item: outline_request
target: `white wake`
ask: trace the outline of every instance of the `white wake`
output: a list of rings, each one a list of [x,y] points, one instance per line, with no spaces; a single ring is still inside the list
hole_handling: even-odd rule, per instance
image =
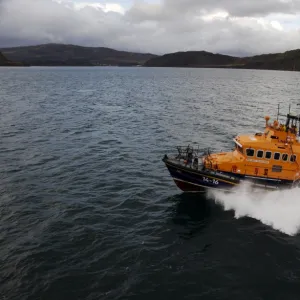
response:
[[[234,210],[236,219],[246,216],[254,218],[275,229],[289,235],[296,235],[300,229],[300,189],[297,188],[284,191],[257,191],[253,192],[249,184],[242,184],[236,188],[234,188],[233,193],[225,193],[221,191],[217,191],[211,190],[208,195],[214,199],[216,203],[221,204],[225,210]]]

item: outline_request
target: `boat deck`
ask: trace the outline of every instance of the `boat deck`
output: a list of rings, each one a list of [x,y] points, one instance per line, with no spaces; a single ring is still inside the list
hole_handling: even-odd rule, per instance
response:
[[[204,169],[202,162],[197,164],[192,162],[188,163],[187,161],[183,159],[179,159],[175,157],[167,157],[169,158],[164,158],[164,163],[169,164],[174,167],[181,168],[182,168],[187,171],[188,170],[199,173],[199,174],[203,174],[211,176],[217,176],[235,182],[239,181],[238,177],[232,176],[231,176],[220,171],[207,169]]]

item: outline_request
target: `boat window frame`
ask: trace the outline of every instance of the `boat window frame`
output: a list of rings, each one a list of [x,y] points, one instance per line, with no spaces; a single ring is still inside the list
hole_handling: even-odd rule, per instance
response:
[[[256,150],[256,156],[257,158],[264,158],[264,155],[265,151],[260,149],[258,150]],[[262,154],[262,155],[263,156],[259,157],[258,154],[261,150]]]
[[[281,158],[281,160],[285,162],[289,161],[289,154],[287,153],[282,153]],[[283,158],[283,157],[285,154],[287,158],[286,159],[285,161]]]
[[[272,151],[265,151],[265,156],[264,157],[265,159],[269,159],[270,161],[271,157],[272,159],[273,153]],[[270,157],[267,157],[267,153],[270,153]]]
[[[246,148],[246,156],[249,157],[254,157],[256,153],[255,149],[251,148]],[[248,155],[247,151],[249,150],[252,150],[253,151],[253,155]]]
[[[290,156],[290,162],[294,163],[295,161],[296,163],[297,157],[297,156],[293,154]],[[292,160],[293,156],[295,158],[296,159]]]
[[[281,153],[279,152],[274,152],[273,159],[278,161],[279,160],[281,159]],[[279,154],[279,156],[277,160],[275,157],[276,153],[277,154]]]

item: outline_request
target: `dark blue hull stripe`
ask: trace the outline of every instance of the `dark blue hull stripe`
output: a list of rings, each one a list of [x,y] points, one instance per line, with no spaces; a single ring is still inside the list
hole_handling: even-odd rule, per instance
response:
[[[193,169],[172,163],[164,161],[170,173],[174,180],[178,180],[183,182],[192,184],[201,187],[224,189],[228,190],[235,186],[244,181],[250,181],[255,185],[259,187],[274,189],[287,188],[291,188],[293,181],[285,180],[281,180],[270,178],[266,178],[250,176],[240,175],[241,174],[223,173],[229,177],[228,178],[217,172],[213,174],[209,172]]]

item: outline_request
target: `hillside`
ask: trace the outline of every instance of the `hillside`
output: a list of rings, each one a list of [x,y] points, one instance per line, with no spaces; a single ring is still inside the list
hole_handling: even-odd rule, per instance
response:
[[[296,71],[300,71],[300,48],[295,50],[287,51],[283,53],[266,54],[250,57],[244,58],[244,68],[253,69],[264,69],[277,70]]]
[[[5,48],[0,49],[4,55],[0,54],[0,66],[18,66],[22,65],[43,66],[96,66],[101,65],[124,66],[131,66],[142,65],[148,67],[171,67],[226,68],[257,69],[284,70],[291,70],[300,71],[300,49],[288,51],[283,53],[266,54],[243,58],[220,54],[216,54],[204,51],[192,51],[171,53],[160,56],[151,54],[135,53],[123,51],[118,51],[113,49],[101,47],[85,47],[73,45],[57,44],[46,44],[34,46]],[[15,63],[16,61],[23,63]]]
[[[155,55],[149,54],[144,54],[113,50],[113,49],[101,47],[85,47],[73,45],[55,44],[45,44],[42,45],[22,47],[6,48],[0,49],[7,58],[11,60],[21,61],[32,66],[93,66],[102,65],[125,66],[141,65],[151,58],[155,57]]]
[[[217,65],[223,65],[232,64],[236,61],[235,57],[219,54],[214,54],[209,52],[203,51],[189,51],[187,52],[180,52],[172,53],[150,59],[144,64],[145,66],[166,67],[201,67]]]
[[[228,68],[257,69],[284,70],[289,70],[300,71],[300,49],[296,50],[293,50],[282,53],[266,54],[249,57],[243,57],[243,58],[211,53],[203,51],[192,51],[172,53],[150,59],[143,65],[147,67],[201,67]]]
[[[15,62],[11,61],[9,61],[0,51],[0,66],[22,66],[22,64],[20,63]]]

